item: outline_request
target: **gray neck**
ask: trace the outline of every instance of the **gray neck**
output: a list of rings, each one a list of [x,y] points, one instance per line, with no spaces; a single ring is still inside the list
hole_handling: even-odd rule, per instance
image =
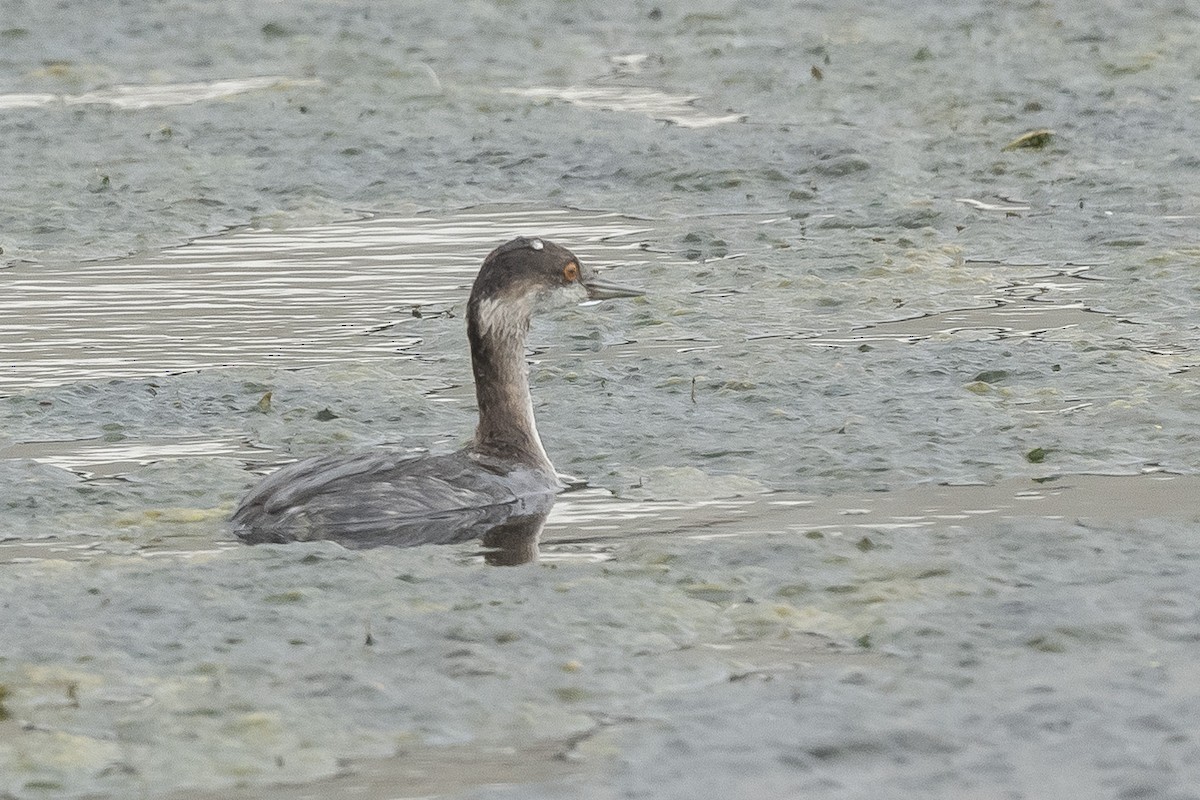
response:
[[[534,419],[525,358],[525,341],[532,311],[532,298],[512,300],[486,299],[472,302],[468,309],[468,330],[479,415],[479,420],[472,446],[475,452],[553,472],[553,467],[541,444]]]

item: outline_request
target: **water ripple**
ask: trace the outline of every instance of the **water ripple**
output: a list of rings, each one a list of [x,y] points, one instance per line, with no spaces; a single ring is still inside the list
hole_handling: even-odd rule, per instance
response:
[[[523,232],[566,240],[596,267],[628,260],[636,243],[610,241],[645,229],[638,221],[611,212],[477,208],[441,216],[380,217],[280,231],[245,229],[129,260],[96,262],[56,267],[21,265],[6,274],[6,291],[0,299],[0,352],[4,353],[0,393],[28,388],[188,371],[217,366],[277,366],[291,368],[333,363],[342,359],[405,356],[418,341],[394,323],[412,317],[414,307],[463,301],[482,257],[499,242]]]

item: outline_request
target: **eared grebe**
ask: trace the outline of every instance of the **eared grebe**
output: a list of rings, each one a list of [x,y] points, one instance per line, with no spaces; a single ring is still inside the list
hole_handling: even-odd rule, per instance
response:
[[[243,499],[231,518],[236,535],[251,543],[333,539],[350,546],[399,545],[461,541],[515,528],[533,531],[534,542],[557,491],[564,488],[538,437],[530,396],[524,344],[536,304],[555,295],[575,302],[641,295],[640,291],[601,281],[569,251],[544,239],[520,237],[498,247],[487,256],[474,283],[467,306],[467,329],[480,420],[470,445],[452,454],[416,457],[383,451],[312,458],[288,465],[268,476]]]

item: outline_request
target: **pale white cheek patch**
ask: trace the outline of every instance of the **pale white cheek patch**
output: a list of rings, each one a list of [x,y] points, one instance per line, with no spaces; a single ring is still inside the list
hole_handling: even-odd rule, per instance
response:
[[[527,328],[532,308],[532,300],[528,297],[516,298],[492,298],[483,300],[478,307],[478,323],[483,334],[497,339],[523,336]]]

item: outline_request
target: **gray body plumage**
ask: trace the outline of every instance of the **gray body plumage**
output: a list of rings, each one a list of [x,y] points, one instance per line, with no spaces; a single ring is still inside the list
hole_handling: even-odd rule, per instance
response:
[[[298,541],[333,538],[353,546],[399,545],[404,546],[426,543],[448,543],[477,538],[510,518],[547,510],[560,486],[555,473],[520,465],[506,464],[465,449],[446,455],[416,457],[382,451],[365,452],[349,456],[323,456],[287,465],[264,479],[241,503],[232,520],[243,540],[253,543]]]

